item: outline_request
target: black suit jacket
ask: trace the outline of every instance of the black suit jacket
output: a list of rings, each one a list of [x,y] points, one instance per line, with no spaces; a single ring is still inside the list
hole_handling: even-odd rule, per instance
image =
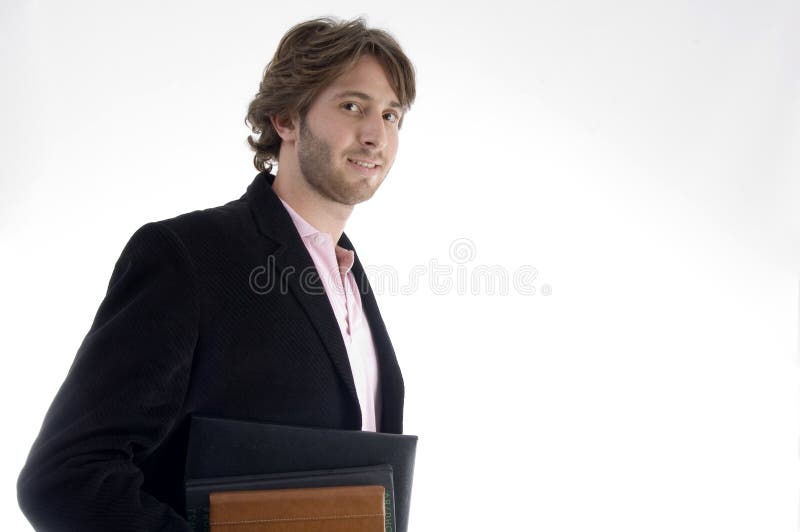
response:
[[[347,354],[337,321],[310,257],[288,213],[272,189],[273,175],[260,172],[242,197],[225,205],[146,224],[134,233],[115,265],[106,295],[65,379],[47,414],[18,481],[18,498],[23,511],[37,530],[106,531],[187,531],[182,491],[188,416],[193,413],[298,425],[360,430],[361,414]],[[404,385],[394,351],[357,254],[353,266],[378,357],[381,393],[380,432],[402,433]],[[354,249],[344,234],[338,245]]]

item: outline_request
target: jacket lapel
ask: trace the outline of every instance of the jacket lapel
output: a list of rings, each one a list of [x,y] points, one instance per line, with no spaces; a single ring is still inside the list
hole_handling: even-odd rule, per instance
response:
[[[340,246],[354,251],[355,258],[352,269],[361,297],[362,304],[373,339],[378,360],[381,398],[381,405],[380,432],[402,434],[402,421],[404,397],[404,383],[396,356],[386,328],[380,313],[377,302],[359,258],[347,236],[343,234],[339,242]]]
[[[274,176],[265,171],[256,176],[245,194],[260,233],[279,244],[273,254],[275,262],[277,279],[286,279],[290,290],[304,309],[323,342],[330,358],[351,397],[354,408],[358,415],[358,428],[362,427],[361,413],[349,360],[340,329],[312,260],[289,215],[272,189]],[[381,395],[381,412],[380,431],[401,434],[404,396],[404,384],[395,353],[372,290],[357,253],[346,235],[342,234],[338,244],[347,249],[354,251],[355,258],[352,270],[359,288],[362,304],[372,335],[378,360]]]
[[[349,360],[339,326],[313,262],[290,217],[271,187],[274,177],[267,172],[261,172],[247,189],[246,197],[259,230],[265,236],[279,244],[273,253],[276,279],[285,280],[286,285],[303,308],[322,341],[333,364],[352,400],[351,402],[358,417],[358,428],[362,427],[361,413]]]

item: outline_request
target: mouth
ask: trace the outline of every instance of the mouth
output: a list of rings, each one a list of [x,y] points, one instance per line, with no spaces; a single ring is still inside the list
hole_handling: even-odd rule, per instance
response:
[[[361,159],[349,158],[347,160],[351,163],[355,165],[363,168],[372,169],[382,165],[372,160],[365,159]]]
[[[347,158],[348,166],[353,168],[361,175],[365,177],[375,177],[382,171],[382,165],[374,161],[363,159]]]

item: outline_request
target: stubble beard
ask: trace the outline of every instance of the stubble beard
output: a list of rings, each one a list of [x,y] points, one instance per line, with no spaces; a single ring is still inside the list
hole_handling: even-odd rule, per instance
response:
[[[330,200],[347,205],[354,205],[370,199],[374,194],[380,184],[371,185],[369,179],[365,178],[354,181],[344,174],[344,169],[335,167],[331,149],[329,145],[314,135],[310,130],[305,120],[301,119],[297,149],[299,168],[305,180],[312,189],[322,196]]]

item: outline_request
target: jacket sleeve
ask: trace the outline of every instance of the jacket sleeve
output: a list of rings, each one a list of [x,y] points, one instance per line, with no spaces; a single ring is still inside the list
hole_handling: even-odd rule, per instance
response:
[[[165,225],[155,222],[142,226],[129,240],[114,268],[105,297],[63,383],[47,413],[17,483],[20,507],[37,531],[191,531],[187,523],[174,510],[141,489],[144,475],[136,464],[155,449],[179,420],[188,385],[192,358],[198,335],[199,312],[195,273],[188,252],[176,235]]]

